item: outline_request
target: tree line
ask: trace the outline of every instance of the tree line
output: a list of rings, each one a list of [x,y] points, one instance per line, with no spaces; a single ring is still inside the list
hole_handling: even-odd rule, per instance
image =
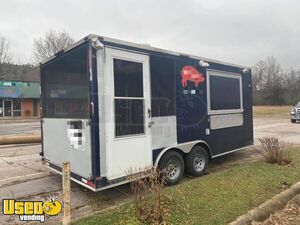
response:
[[[296,103],[300,100],[300,70],[292,70],[285,71],[277,60],[272,56],[258,62],[252,69],[253,105],[292,105]],[[60,32],[55,30],[51,30],[42,37],[35,39],[34,40],[32,59],[33,63],[31,64],[22,64],[22,65],[14,63],[13,54],[11,51],[10,41],[5,37],[0,34],[0,80],[16,80],[39,81],[39,75],[38,64],[56,53],[74,43],[74,40],[71,35],[64,31]]]
[[[253,98],[253,105],[295,105],[300,99],[300,70],[296,70],[292,69],[286,71],[282,68],[280,64],[276,58],[272,57],[268,57],[264,60],[259,61],[252,69],[252,76]]]

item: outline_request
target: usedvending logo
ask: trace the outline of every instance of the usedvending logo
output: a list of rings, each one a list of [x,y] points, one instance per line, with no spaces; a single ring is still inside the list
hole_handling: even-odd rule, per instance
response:
[[[51,199],[48,201],[42,202],[44,201],[17,201],[14,199],[3,199],[2,204],[2,209],[3,215],[15,215],[19,216],[19,220],[22,221],[36,221],[45,222],[45,217],[46,215],[50,216],[54,216],[58,215],[61,211],[62,210],[62,206],[61,202],[57,200]]]

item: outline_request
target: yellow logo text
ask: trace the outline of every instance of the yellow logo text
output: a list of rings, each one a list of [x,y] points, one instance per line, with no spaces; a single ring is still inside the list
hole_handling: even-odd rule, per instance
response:
[[[61,211],[62,209],[62,205],[58,200],[54,200],[52,199],[49,201],[44,202],[42,201],[17,201],[14,199],[3,199],[2,206],[3,215],[18,215],[21,222],[22,221],[37,221],[44,222],[45,220],[45,214],[50,216],[54,216],[58,215]]]

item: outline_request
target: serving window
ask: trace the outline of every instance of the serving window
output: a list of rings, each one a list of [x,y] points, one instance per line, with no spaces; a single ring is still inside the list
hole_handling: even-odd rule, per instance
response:
[[[243,112],[243,107],[242,84],[242,79],[241,74],[234,73],[230,73],[222,71],[208,70],[207,73],[207,88],[208,92],[207,96],[208,110],[208,115],[219,114],[239,113]]]

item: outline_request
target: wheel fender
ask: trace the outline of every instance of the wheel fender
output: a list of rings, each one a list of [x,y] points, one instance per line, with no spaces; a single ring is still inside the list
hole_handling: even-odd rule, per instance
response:
[[[201,140],[196,140],[198,141],[188,142],[172,146],[165,148],[160,152],[155,161],[154,165],[155,169],[157,167],[159,162],[161,158],[167,151],[174,150],[180,151],[184,153],[189,153],[195,145],[200,144],[202,144],[206,146],[209,151],[208,153],[211,157],[212,155],[212,154],[211,150],[209,146],[206,142]]]

